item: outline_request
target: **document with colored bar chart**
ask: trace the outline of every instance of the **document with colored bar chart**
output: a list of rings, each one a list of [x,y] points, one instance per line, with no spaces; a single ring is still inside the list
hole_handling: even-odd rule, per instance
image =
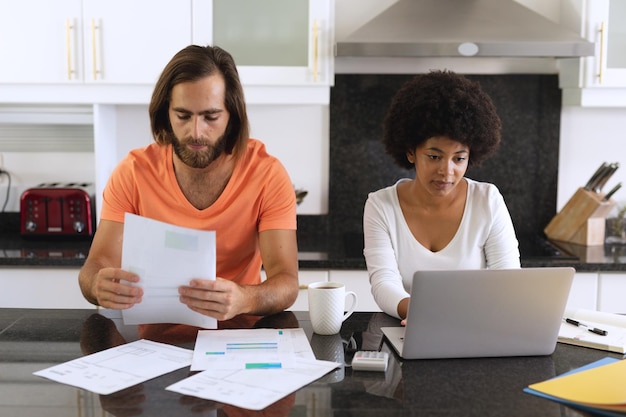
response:
[[[330,372],[343,364],[316,359],[302,327],[294,329],[262,329],[202,330],[198,333],[191,366],[191,370],[205,370],[167,387],[166,390],[232,405],[252,410],[261,410]]]
[[[197,337],[191,367],[191,371],[207,370],[272,369],[297,368],[298,359],[314,360],[315,356],[302,327],[291,329],[239,329],[217,330],[199,330]]]
[[[191,370],[205,370],[167,387],[166,390],[232,405],[252,410],[261,410],[344,364],[316,359],[303,328],[287,329],[202,330],[198,333],[191,366]]]

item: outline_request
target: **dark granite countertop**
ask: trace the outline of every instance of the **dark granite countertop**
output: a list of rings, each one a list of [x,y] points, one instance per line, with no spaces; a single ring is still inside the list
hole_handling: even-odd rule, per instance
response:
[[[348,365],[339,368],[258,413],[167,391],[165,387],[190,375],[188,367],[170,373],[114,394],[103,396],[35,376],[33,372],[126,342],[134,341],[140,337],[136,327],[122,325],[118,312],[81,310],[0,309],[0,366],[4,390],[11,393],[10,402],[0,401],[0,415],[26,415],[52,407],[58,415],[80,415],[155,416],[235,415],[240,416],[382,416],[509,416],[514,417],[585,416],[574,409],[522,392],[528,385],[548,379],[608,356],[622,357],[603,351],[557,343],[556,351],[549,356],[434,360],[401,360],[381,337],[380,326],[398,326],[398,321],[382,313],[354,313],[343,325],[338,336],[321,336],[313,334],[307,312],[286,312],[263,318],[240,318],[220,323],[220,328],[281,328],[302,327],[317,358],[348,363],[356,349],[390,351],[390,362],[386,372],[353,372]],[[193,349],[197,330],[176,333],[176,340],[172,339],[172,332],[155,332],[145,338]]]
[[[5,213],[0,219],[0,266],[39,267],[81,267],[88,253],[91,241],[87,239],[73,240],[47,239],[36,240],[23,238],[19,232],[19,217],[9,216],[9,222],[1,220],[7,218]],[[547,243],[552,249],[560,252],[561,256],[546,255],[544,250],[538,250],[537,246],[546,246],[545,242],[524,240],[521,246],[523,267],[569,266],[573,267],[579,272],[619,272],[626,271],[626,245],[610,245],[589,247],[558,242]],[[343,270],[366,270],[366,265],[363,256],[363,237],[361,233],[345,233],[338,235],[327,235],[308,233],[298,233],[299,259],[299,269]]]

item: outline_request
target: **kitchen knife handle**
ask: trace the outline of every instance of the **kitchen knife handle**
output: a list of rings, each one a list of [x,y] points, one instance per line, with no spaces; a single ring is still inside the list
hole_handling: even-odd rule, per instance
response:
[[[594,186],[598,179],[600,175],[604,170],[607,166],[608,164],[607,162],[603,162],[597,169],[590,178],[584,187],[584,189],[588,191],[592,191],[594,188]]]
[[[602,201],[609,201],[610,199],[615,193],[617,191],[621,188],[622,184],[621,182],[615,186],[603,197]]]
[[[594,190],[598,193],[601,192],[604,186],[612,176],[617,170],[619,167],[619,163],[615,162],[614,164],[613,162],[601,177],[597,184],[595,188],[597,188]]]

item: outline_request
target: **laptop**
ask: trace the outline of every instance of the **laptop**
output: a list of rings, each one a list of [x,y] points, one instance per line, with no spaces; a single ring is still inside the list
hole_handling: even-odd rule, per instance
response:
[[[542,268],[420,271],[414,274],[406,327],[381,327],[383,334],[400,356],[405,359],[529,356],[550,355],[555,349],[559,330],[575,271],[572,267],[540,267]]]

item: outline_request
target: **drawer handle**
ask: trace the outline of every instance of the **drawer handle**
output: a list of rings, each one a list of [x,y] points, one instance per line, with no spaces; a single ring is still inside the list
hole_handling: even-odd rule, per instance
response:
[[[73,28],[74,30],[74,26],[69,18],[66,21],[66,47],[67,69],[67,79],[72,81],[72,76],[74,72],[72,62],[72,54],[71,33]]]
[[[97,49],[96,32],[101,26],[97,25],[95,19],[91,18],[91,29],[92,51],[92,70],[93,80],[96,81],[100,72],[98,69],[97,54]]]
[[[318,81],[318,65],[319,55],[318,57],[319,51],[319,29],[317,20],[314,20],[313,25],[313,61],[314,59],[313,66],[313,81],[316,82]]]
[[[604,65],[605,65],[604,61],[605,39],[606,28],[605,27],[605,22],[603,21],[600,26],[599,32],[600,36],[600,44],[599,67],[599,72],[598,74],[599,84],[602,84],[603,80]]]

